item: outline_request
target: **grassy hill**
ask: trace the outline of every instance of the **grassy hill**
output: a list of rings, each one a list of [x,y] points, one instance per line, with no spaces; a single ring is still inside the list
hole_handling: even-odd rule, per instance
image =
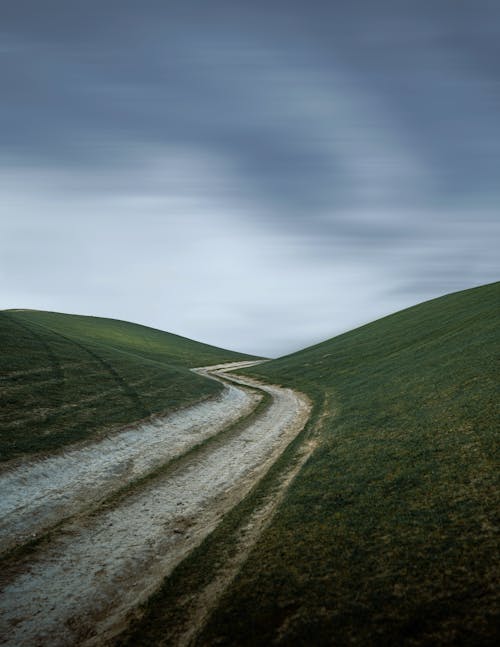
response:
[[[0,459],[4,461],[21,455],[55,450],[66,444],[90,438],[152,415],[165,412],[215,394],[221,387],[216,383],[191,373],[190,367],[247,359],[246,355],[221,349],[147,327],[117,320],[29,310],[0,311]]]
[[[252,374],[299,389],[311,395],[324,414],[319,447],[296,479],[279,511],[196,644],[377,645],[490,645],[497,644],[499,548],[495,525],[498,520],[498,422],[497,418],[500,282],[439,298],[397,313],[307,349],[250,370]],[[142,627],[147,644],[147,617]]]

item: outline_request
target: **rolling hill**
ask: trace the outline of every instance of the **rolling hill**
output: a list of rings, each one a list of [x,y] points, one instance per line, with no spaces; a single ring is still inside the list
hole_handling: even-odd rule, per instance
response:
[[[67,444],[96,437],[124,425],[189,404],[217,393],[222,386],[188,371],[190,367],[247,359],[247,355],[221,349],[147,327],[118,320],[30,310],[0,311],[0,456],[2,461],[38,452],[50,452]]]
[[[498,521],[498,367],[500,316],[500,282],[435,299],[392,315],[302,351],[252,369],[253,374],[303,390],[324,406],[319,448],[297,478],[272,525],[268,529],[200,639],[200,644],[229,643],[238,635],[240,644],[278,644],[438,645],[487,645],[497,641],[499,548],[495,525]]]
[[[243,371],[306,392],[316,404],[310,424],[302,434],[303,442],[313,438],[318,446],[290,487],[277,512],[192,645],[384,645],[490,645],[497,644],[499,547],[496,525],[498,521],[498,373],[500,282],[428,301],[296,353]],[[183,595],[196,596],[197,581],[206,586],[200,573],[223,559],[220,546],[231,541],[228,532],[238,536],[241,515],[274,487],[268,480],[224,520],[223,533],[216,531],[165,584],[148,605],[146,614],[123,644],[134,645],[162,644],[167,628],[180,621]],[[283,458],[293,462],[295,449]]]

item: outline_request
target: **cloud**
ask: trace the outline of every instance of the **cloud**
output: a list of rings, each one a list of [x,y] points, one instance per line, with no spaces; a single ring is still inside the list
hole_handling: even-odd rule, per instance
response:
[[[112,316],[138,321],[213,343],[272,355],[298,348],[418,300],[495,279],[499,203],[500,121],[498,117],[498,42],[493,25],[499,9],[482,0],[472,10],[453,2],[423,3],[402,10],[400,2],[317,3],[314,12],[295,2],[243,5],[223,2],[188,8],[184,3],[134,2],[74,3],[52,1],[43,6],[27,0],[5,11],[0,40],[2,155],[0,162],[0,246],[1,296],[4,307],[34,307]]]

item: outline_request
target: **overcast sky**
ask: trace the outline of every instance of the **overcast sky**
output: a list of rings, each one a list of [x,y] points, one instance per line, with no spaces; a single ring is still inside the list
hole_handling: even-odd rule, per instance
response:
[[[497,280],[500,219],[500,3],[496,0],[328,0],[322,1],[120,0],[7,0],[1,4],[0,37],[0,308],[32,308],[113,317],[142,323],[221,346],[272,356],[296,350],[427,298]]]

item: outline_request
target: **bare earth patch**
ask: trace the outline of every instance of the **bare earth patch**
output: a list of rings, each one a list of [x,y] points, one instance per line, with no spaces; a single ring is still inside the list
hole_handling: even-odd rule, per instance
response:
[[[297,459],[282,475],[277,486],[261,505],[257,507],[238,533],[236,551],[225,562],[218,571],[217,575],[206,587],[183,600],[183,605],[188,611],[188,620],[184,626],[172,628],[171,644],[177,647],[188,647],[203,628],[223,594],[234,579],[250,554],[261,534],[271,522],[290,485],[318,445],[316,439],[310,439],[301,449]]]
[[[302,394],[276,386],[259,384],[249,378],[226,376],[227,366],[208,369],[214,377],[223,376],[234,383],[228,390],[239,405],[237,419],[252,400],[244,386],[257,387],[273,397],[270,407],[222,443],[202,449],[165,476],[153,480],[111,509],[102,509],[92,516],[83,515],[64,525],[51,541],[5,572],[0,601],[0,621],[5,645],[50,645],[54,647],[71,644],[101,645],[125,627],[129,612],[148,598],[172,570],[217,524],[222,516],[248,493],[303,427],[310,413],[310,402]],[[54,507],[68,505],[65,495],[78,501],[80,496],[71,494],[71,483],[59,490],[48,488]],[[227,410],[222,407],[222,412],[213,415],[203,428],[211,434],[228,423]],[[142,459],[139,451],[135,456],[142,469],[152,469],[156,445],[152,443],[151,458]],[[180,435],[189,433],[190,425],[171,431],[172,442]],[[106,469],[112,472],[114,463],[110,453]],[[91,490],[90,478],[86,496],[97,496]]]
[[[240,417],[249,413],[259,401],[259,396],[253,392],[227,384],[221,395],[147,423],[141,424],[86,447],[70,450],[62,454],[40,460],[28,462],[12,471],[0,474],[0,553],[37,536],[68,515],[77,513],[103,497],[148,473],[234,422]]]

